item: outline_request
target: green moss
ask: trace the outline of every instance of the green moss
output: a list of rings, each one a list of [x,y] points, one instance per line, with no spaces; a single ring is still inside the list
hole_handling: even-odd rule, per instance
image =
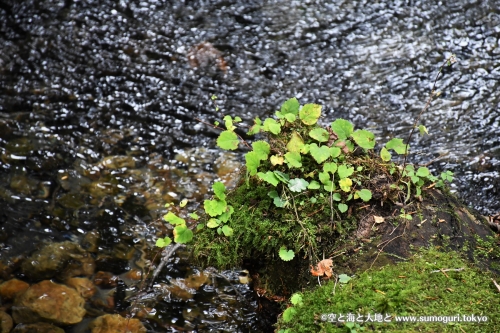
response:
[[[321,314],[341,314],[345,316],[350,313],[363,316],[379,314],[392,316],[388,322],[367,322],[359,323],[364,332],[495,332],[497,328],[500,311],[500,298],[496,289],[491,280],[492,275],[468,264],[454,252],[439,252],[434,248],[418,252],[407,262],[387,266],[377,270],[369,270],[352,279],[345,284],[331,282],[310,292],[304,292],[302,296],[302,305],[295,305],[296,312],[286,324],[282,317],[277,324],[283,332],[352,332],[342,323],[323,322],[321,318]],[[445,323],[440,322],[396,322],[395,316],[447,316],[451,318],[458,315],[461,320],[465,316],[488,317],[488,321],[482,323],[459,321]],[[465,270],[431,273],[432,270],[461,268]]]

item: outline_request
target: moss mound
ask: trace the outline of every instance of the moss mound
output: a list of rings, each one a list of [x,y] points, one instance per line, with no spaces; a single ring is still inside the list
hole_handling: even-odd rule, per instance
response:
[[[296,304],[286,310],[278,323],[279,333],[308,332],[468,332],[497,332],[500,304],[498,292],[491,280],[492,274],[470,265],[455,253],[436,248],[428,250],[422,250],[414,255],[406,262],[366,271],[346,282],[334,284],[332,280],[325,285],[291,298]],[[400,316],[415,318],[416,322],[397,321]],[[455,271],[446,269],[462,269]],[[339,315],[343,316],[341,323]],[[427,322],[430,318],[433,322]],[[352,322],[348,323],[350,317]]]

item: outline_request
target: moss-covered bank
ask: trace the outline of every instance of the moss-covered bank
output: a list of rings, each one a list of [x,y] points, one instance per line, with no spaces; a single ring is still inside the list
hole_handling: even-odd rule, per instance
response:
[[[382,268],[368,270],[357,275],[347,282],[334,284],[332,280],[325,285],[294,297],[296,305],[286,311],[279,321],[278,325],[283,333],[304,332],[354,332],[358,323],[357,331],[376,332],[496,332],[499,324],[500,300],[498,291],[491,280],[492,276],[490,272],[482,270],[467,262],[454,252],[445,252],[440,248],[433,247],[428,250],[420,250],[407,261],[394,265],[388,265]],[[399,316],[404,316],[416,322],[397,321]]]

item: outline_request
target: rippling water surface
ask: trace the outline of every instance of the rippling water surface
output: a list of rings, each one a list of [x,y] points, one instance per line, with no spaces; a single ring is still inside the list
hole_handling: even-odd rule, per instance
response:
[[[313,102],[324,105],[325,123],[341,116],[376,133],[382,143],[393,137],[406,138],[418,113],[425,104],[437,71],[448,56],[455,53],[458,61],[436,84],[441,94],[420,119],[431,135],[413,137],[413,162],[430,164],[437,172],[448,168],[457,174],[453,187],[468,204],[486,214],[500,211],[500,86],[500,7],[496,1],[323,1],[55,1],[23,1],[5,0],[0,3],[0,181],[2,260],[30,249],[22,240],[36,240],[70,238],[99,227],[93,220],[100,208],[107,205],[139,217],[146,224],[164,214],[163,203],[185,198],[202,200],[214,179],[235,180],[231,170],[237,169],[243,150],[230,155],[213,149],[217,132],[199,121],[214,122],[225,114],[240,115],[248,125],[255,116],[269,116],[283,101],[295,95],[302,104]],[[119,231],[137,220],[112,221]],[[217,94],[218,113],[209,97]],[[121,234],[109,236],[119,243]]]

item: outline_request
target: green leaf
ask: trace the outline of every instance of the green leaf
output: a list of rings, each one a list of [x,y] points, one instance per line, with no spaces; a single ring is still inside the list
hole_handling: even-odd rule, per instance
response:
[[[339,211],[342,213],[346,212],[348,210],[348,206],[347,205],[343,203],[339,203],[338,206]]]
[[[307,188],[312,190],[317,189],[321,188],[320,187],[320,185],[316,180],[312,180],[309,184]]]
[[[246,164],[247,171],[251,174],[249,175],[254,176],[257,172],[257,170],[260,165],[260,159],[258,153],[252,151],[248,152],[245,156]]]
[[[327,142],[329,139],[329,135],[328,131],[322,128],[314,128],[316,129],[312,129],[309,133],[309,136],[314,139],[320,142]]]
[[[274,172],[270,171],[267,171],[265,174],[262,172],[257,173],[258,177],[263,180],[269,183],[274,186],[277,186],[279,182],[279,180],[276,176]]]
[[[286,323],[290,322],[293,318],[297,312],[297,310],[293,307],[288,307],[283,313],[283,321]]]
[[[293,132],[290,140],[287,144],[286,147],[288,151],[293,152],[299,152],[303,149],[304,145],[304,142],[297,132]]]
[[[384,162],[385,160],[386,162],[391,160],[391,156],[392,157],[390,152],[384,147],[381,149],[380,156]]]
[[[416,173],[416,176],[423,177],[427,177],[430,173],[429,169],[426,167],[419,167]]]
[[[423,136],[424,134],[428,134],[428,132],[427,128],[423,125],[419,125],[418,127],[420,132],[420,135]]]
[[[221,221],[215,218],[211,218],[207,223],[207,227],[210,228],[216,228],[216,227],[220,226],[221,222]]]
[[[356,195],[364,201],[367,202],[372,199],[372,194],[370,190],[366,189],[361,189],[363,190],[356,191],[355,195]]]
[[[321,112],[322,106],[317,104],[306,104],[301,108],[299,112],[299,116],[303,123],[307,125],[312,125],[316,123],[319,118],[321,114]]]
[[[172,212],[168,212],[164,217],[164,220],[168,222],[173,225],[180,225],[185,224],[185,220],[177,216],[173,213]]]
[[[217,217],[222,222],[227,222],[230,218],[231,216],[234,212],[234,208],[230,205],[228,205],[226,211],[225,211]]]
[[[334,191],[336,188],[335,184],[331,181],[329,181],[325,183],[323,187],[325,191],[330,192]]]
[[[338,276],[339,282],[340,283],[345,284],[351,280],[351,276],[350,278],[349,276],[345,274],[341,274]]]
[[[214,124],[215,126],[219,126],[220,122],[218,121],[214,121]]]
[[[402,139],[396,138],[394,138],[390,140],[390,141],[386,143],[385,147],[388,149],[392,149],[397,152],[396,153],[401,155],[406,153],[406,145],[404,144]],[[409,146],[408,149],[409,151]]]
[[[303,305],[303,298],[301,294],[300,293],[296,293],[292,295],[290,299],[290,302],[294,305],[300,306]]]
[[[286,201],[281,199],[282,198],[278,195],[277,191],[270,191],[268,194],[269,197],[273,198],[273,201],[276,207],[284,207],[284,206],[286,203]]]
[[[349,178],[345,178],[340,180],[339,179],[339,184],[341,189],[345,192],[349,192],[352,185],[352,180]]]
[[[340,193],[335,193],[332,195],[332,199],[335,201],[341,201],[341,197]]]
[[[262,122],[259,117],[256,117],[254,120],[254,124],[247,133],[249,135],[254,135],[260,132],[260,131],[262,127]]]
[[[237,117],[234,117],[233,121],[236,122],[241,122],[242,120],[239,116],[235,116]]]
[[[301,178],[290,179],[288,186],[291,191],[296,192],[301,192],[305,190],[309,184],[307,181]]]
[[[339,176],[341,179],[346,178],[350,176],[354,173],[354,168],[352,167],[348,167],[348,166],[344,164],[340,164],[342,165],[338,166],[337,172]]]
[[[171,242],[172,240],[168,237],[164,237],[166,238],[160,238],[157,240],[155,245],[158,247],[162,248],[168,246]]]
[[[287,114],[285,114],[284,117],[288,122],[293,123],[296,119],[296,115],[289,113]]]
[[[315,143],[308,145],[311,147],[310,148],[309,152],[314,159],[315,159],[318,164],[320,164],[327,160],[330,156],[330,151],[329,147],[325,146],[321,146],[319,148]]]
[[[361,147],[365,149],[373,149],[375,145],[374,134],[371,132],[364,130],[356,130],[352,135],[352,137],[357,144]]]
[[[253,151],[254,152],[256,153],[257,157],[261,160],[266,160],[268,157],[269,152],[270,154],[270,145],[265,141],[256,141],[252,143]]]
[[[215,182],[212,186],[214,193],[220,200],[225,200],[226,196],[225,193],[225,189],[226,189],[223,183],[221,182]]]
[[[233,124],[233,121],[231,116],[227,115],[222,119],[225,121],[225,125],[228,131],[234,131],[235,127],[236,128]]]
[[[328,162],[330,163],[325,163],[323,166],[323,171],[325,172],[329,172],[333,174],[337,171],[337,164],[333,162]]]
[[[188,199],[184,198],[186,199],[184,199],[179,203],[179,207],[182,208],[186,206],[188,202]]]
[[[233,229],[227,225],[225,225],[222,227],[222,231],[226,237],[229,237],[233,235]]]
[[[238,148],[239,141],[237,135],[233,132],[228,130],[226,131],[221,132],[217,140],[217,146],[223,149],[228,150],[234,150]]]
[[[296,115],[299,113],[299,109],[300,105],[297,99],[295,97],[289,99],[283,103],[280,110],[283,115],[290,114]]]
[[[188,215],[193,219],[196,220],[200,219],[199,218],[199,216],[195,213],[197,212],[193,212]]]
[[[283,245],[279,250],[279,256],[282,260],[287,261],[289,261],[293,259],[295,255],[293,250],[287,250]]]
[[[285,159],[289,167],[293,167],[298,168],[302,167],[301,158],[301,157],[300,153],[296,152],[288,152],[284,155],[285,157]]]
[[[264,131],[269,132],[270,132],[276,135],[280,133],[281,131],[281,125],[275,120],[271,118],[267,118],[264,122],[263,129]]]
[[[174,237],[174,241],[177,243],[183,244],[187,243],[192,240],[193,236],[193,232],[187,226],[183,225],[179,226],[176,226],[173,231]]]
[[[289,181],[289,175],[282,172],[276,170],[274,173],[279,180],[284,183],[288,183]]]
[[[331,127],[335,134],[337,134],[339,140],[345,140],[351,136],[353,132],[354,126],[348,121],[340,118],[335,120],[335,121],[331,123]]]
[[[446,172],[442,172],[440,176],[441,176],[442,180],[450,182],[452,182],[454,177],[453,176],[453,172],[452,172],[448,170]]]
[[[318,172],[319,179],[321,183],[326,184],[330,181],[331,181],[331,175],[326,172],[320,172],[319,174]]]
[[[227,206],[227,205],[226,201],[222,200],[215,199],[213,200],[205,200],[204,203],[204,208],[207,214],[209,214],[212,218],[221,214],[226,210]]]
[[[334,147],[330,147],[330,151],[332,158],[334,158],[338,157],[341,153],[341,149],[338,147],[332,146]]]

